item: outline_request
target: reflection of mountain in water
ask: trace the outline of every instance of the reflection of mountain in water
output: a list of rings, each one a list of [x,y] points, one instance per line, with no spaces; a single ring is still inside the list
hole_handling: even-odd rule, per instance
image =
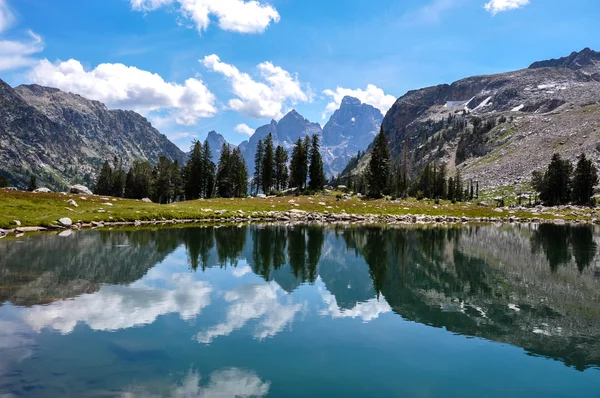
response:
[[[352,316],[365,311],[380,314],[392,310],[406,319],[463,334],[516,345],[531,353],[557,359],[578,369],[600,365],[600,346],[596,343],[600,337],[600,281],[594,276],[599,270],[596,260],[598,235],[591,226],[521,226],[446,228],[410,228],[340,227],[326,229],[314,226],[258,226],[189,228],[152,231],[79,232],[67,238],[45,235],[18,242],[0,242],[0,300],[20,305],[31,305],[98,291],[100,284],[129,284],[139,279],[183,242],[186,248],[190,268],[198,272],[215,267],[235,267],[244,258],[253,272],[268,281],[274,281],[289,294],[304,283],[314,283],[320,278],[328,292],[322,294],[327,310],[321,313],[333,316]],[[377,317],[362,314],[363,320],[368,321]]]
[[[175,230],[159,230],[140,233],[132,231],[82,231],[65,238],[54,235],[42,235],[21,240],[0,242],[0,303],[10,300],[13,304],[27,306],[45,303],[97,291],[100,284],[129,284],[143,277],[147,271],[161,261],[181,242]]]

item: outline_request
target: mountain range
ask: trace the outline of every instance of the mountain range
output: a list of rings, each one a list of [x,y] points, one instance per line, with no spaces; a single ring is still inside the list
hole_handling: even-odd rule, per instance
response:
[[[536,62],[526,69],[499,74],[469,77],[455,82],[410,91],[398,99],[384,117],[379,110],[352,97],[346,97],[324,126],[311,122],[293,109],[281,119],[259,127],[249,139],[238,145],[252,174],[257,142],[272,134],[274,142],[290,151],[297,139],[317,133],[321,138],[321,150],[327,176],[362,172],[370,156],[367,148],[382,125],[386,133],[393,159],[400,162],[406,140],[409,150],[410,171],[414,179],[427,163],[447,163],[451,174],[460,169],[463,178],[477,180],[482,188],[518,184],[528,181],[532,171],[545,167],[555,151],[571,160],[583,151],[598,164],[600,159],[600,53],[587,48],[562,58]],[[188,156],[157,130],[142,116],[132,111],[109,110],[104,104],[53,88],[31,85],[12,87],[0,80],[0,172],[15,186],[26,187],[30,173],[36,175],[40,185],[60,189],[74,183],[92,185],[103,162],[119,156],[127,166],[135,160],[157,161],[160,155],[184,163]],[[212,130],[207,137],[216,163],[225,138]],[[368,153],[357,162],[349,162],[359,151]]]
[[[529,181],[533,170],[545,168],[554,152],[559,152],[563,157],[573,160],[583,151],[599,165],[600,137],[600,53],[587,48],[563,58],[536,62],[526,69],[498,74],[471,77],[454,82],[411,91],[399,98],[387,113],[382,124],[388,139],[393,159],[400,164],[405,140],[408,142],[411,175],[414,179],[427,163],[439,162],[448,164],[451,173],[460,169],[464,179],[478,180],[483,187],[518,185]],[[368,152],[354,168],[344,171],[353,174],[363,171],[370,156]]]

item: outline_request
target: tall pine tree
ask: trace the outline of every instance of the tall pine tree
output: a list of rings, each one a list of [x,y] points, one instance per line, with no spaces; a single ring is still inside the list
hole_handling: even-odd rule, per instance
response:
[[[231,155],[231,151],[230,147],[226,142],[222,146],[219,160],[217,168],[216,181],[216,188],[218,197],[229,198],[233,196],[232,188],[231,171],[232,165],[230,161]]]
[[[262,165],[262,187],[265,194],[269,194],[273,187],[275,178],[275,158],[273,144],[273,139],[270,133],[265,140],[264,151],[264,155]]]
[[[307,176],[307,149],[305,148],[303,140],[300,137],[293,148],[292,155],[290,165],[290,187],[297,189],[297,193],[299,193],[305,189]]]
[[[374,198],[378,198],[385,194],[387,191],[388,176],[390,171],[390,153],[386,136],[382,125],[380,132],[376,137],[373,146],[367,172],[367,180],[369,196]]]
[[[203,153],[202,144],[198,141],[194,141],[188,162],[185,168],[185,195],[187,200],[194,200],[200,198],[203,184],[203,166],[202,157]]]
[[[99,174],[95,189],[95,193],[99,195],[106,196],[112,194],[112,179],[113,171],[110,163],[106,160]]]
[[[325,174],[323,168],[323,162],[320,151],[319,136],[316,134],[314,134],[311,139],[310,159],[309,176],[309,189],[312,191],[322,191],[324,188],[326,180]]]
[[[594,188],[598,183],[598,177],[597,170],[592,161],[587,159],[583,152],[578,159],[573,179],[573,202],[578,205],[592,205],[593,201],[592,199]]]
[[[288,160],[288,154],[286,150],[282,147],[278,145],[275,152],[275,181],[276,189],[279,191],[285,190],[287,187],[289,177],[288,172],[288,168],[287,164]]]
[[[255,190],[255,195],[259,193],[262,187],[262,169],[264,154],[264,144],[262,140],[258,140],[254,162],[255,160],[255,169],[253,179],[253,186]]]

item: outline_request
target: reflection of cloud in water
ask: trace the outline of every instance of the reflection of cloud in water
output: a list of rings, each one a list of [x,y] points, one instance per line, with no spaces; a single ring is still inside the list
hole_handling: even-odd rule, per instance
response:
[[[205,281],[194,281],[190,275],[184,274],[173,274],[168,281],[169,289],[162,289],[139,286],[105,286],[97,293],[80,296],[72,300],[55,302],[46,306],[36,306],[26,311],[25,320],[34,330],[39,331],[45,327],[49,327],[65,334],[72,332],[78,322],[84,322],[91,328],[95,330],[112,331],[153,323],[158,316],[173,313],[179,313],[182,319],[187,320],[197,316],[210,302],[211,286]]]
[[[30,328],[18,321],[8,320],[0,320],[0,377],[11,363],[17,363],[31,356],[32,352],[32,348],[34,344],[34,340],[28,336],[31,332]]]
[[[322,298],[327,307],[320,311],[320,315],[326,316],[329,315],[335,318],[360,318],[366,323],[378,318],[380,314],[391,312],[391,308],[383,296],[379,299],[373,298],[364,302],[358,303],[351,309],[341,309],[338,305],[335,296],[326,291],[322,290],[321,293]]]
[[[249,266],[242,266],[244,267],[233,268],[232,273],[232,275],[238,278],[240,278],[247,274],[251,273],[252,271],[251,267]]]
[[[253,319],[261,319],[254,333],[254,338],[263,339],[274,336],[283,330],[287,325],[292,323],[296,314],[303,309],[304,304],[299,303],[293,304],[290,300],[282,304],[278,298],[286,296],[283,291],[277,284],[272,282],[267,284],[256,284],[240,286],[231,291],[225,293],[225,300],[230,304],[227,310],[226,321],[198,334],[195,338],[201,343],[211,343],[216,337],[229,335],[235,330],[242,328],[248,322]]]
[[[181,385],[172,388],[164,394],[156,394],[156,389],[152,389],[153,392],[149,392],[147,388],[141,387],[134,387],[128,392],[122,394],[122,398],[136,398],[140,397],[149,398],[208,398],[261,397],[267,395],[270,387],[270,382],[263,382],[255,373],[234,368],[212,373],[207,385],[201,386],[201,376],[196,372],[190,372]]]

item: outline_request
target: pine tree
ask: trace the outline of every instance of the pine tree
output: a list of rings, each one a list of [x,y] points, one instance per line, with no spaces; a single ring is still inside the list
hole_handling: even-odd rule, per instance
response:
[[[447,199],[453,202],[455,201],[455,196],[454,198],[455,192],[455,185],[454,180],[451,176],[448,180],[448,182]]]
[[[113,170],[108,161],[105,162],[99,174],[96,185],[95,189],[95,193],[103,196],[110,195],[112,191],[112,178]]]
[[[320,152],[319,136],[317,134],[313,134],[311,141],[310,157],[309,178],[309,189],[314,192],[323,190],[326,182],[326,177],[323,168],[323,161]]]
[[[265,194],[269,194],[272,190],[275,178],[275,158],[273,144],[273,139],[270,133],[265,140],[264,149],[264,155],[262,165],[262,184],[263,190]]]
[[[299,138],[295,145],[293,149],[292,154],[290,165],[290,187],[296,188],[298,193],[299,193],[305,189],[307,176],[307,151],[301,138]]]
[[[598,183],[598,177],[597,170],[592,161],[587,159],[583,152],[578,159],[577,165],[574,173],[573,182],[573,202],[577,205],[593,205],[593,199],[592,199],[594,188]]]
[[[573,168],[571,162],[567,160],[563,160],[558,153],[554,154],[541,182],[536,182],[535,184],[540,191],[540,199],[547,205],[554,206],[567,204],[571,198],[571,177]]]
[[[262,187],[262,169],[264,154],[264,145],[262,140],[258,140],[255,156],[255,170],[253,179],[253,183],[255,190],[255,194],[258,194]]]
[[[110,195],[114,197],[122,197],[124,194],[126,179],[126,173],[123,167],[123,163],[121,159],[115,156],[113,161],[114,165],[112,176],[111,192]]]
[[[275,153],[275,183],[277,191],[284,191],[287,187],[289,177],[287,164],[288,160],[288,154],[286,150],[281,146],[277,146]]]
[[[161,156],[153,171],[153,181],[154,181],[152,193],[153,201],[158,203],[165,204],[170,202],[173,196],[173,188],[171,175],[172,171],[172,163],[168,158]]]
[[[230,146],[226,143],[224,143],[221,149],[220,157],[217,168],[216,181],[217,192],[217,196],[225,198],[229,198],[233,196],[232,189],[233,180],[230,179],[231,173],[232,165],[230,161],[231,155],[231,151]]]
[[[203,146],[202,163],[202,169],[203,183],[201,187],[201,193],[204,198],[212,198],[214,194],[215,188],[215,182],[216,166],[212,160],[212,154],[209,143],[206,139]]]
[[[387,183],[390,170],[390,154],[387,139],[382,125],[379,135],[376,136],[371,153],[371,157],[368,168],[367,177],[367,181],[369,192],[369,197],[378,198],[387,192]]]
[[[38,187],[37,182],[37,178],[35,175],[31,174],[27,190],[29,191],[33,191],[37,189]]]
[[[173,194],[172,201],[180,201],[184,196],[184,184],[183,173],[182,169],[179,164],[178,160],[176,160],[172,163],[171,172],[171,183],[173,187]]]
[[[8,186],[8,180],[4,176],[0,174],[0,188],[4,188]]]
[[[463,202],[464,198],[463,184],[461,175],[460,170],[457,170],[455,178],[453,183],[454,187],[454,190],[453,199],[458,202]]]
[[[239,148],[235,148],[231,153],[230,164],[231,164],[230,171],[230,181],[232,181],[232,194],[234,197],[243,198],[247,196],[248,186],[248,170],[245,162]]]
[[[447,172],[447,168],[446,164],[442,163],[438,169],[437,176],[435,184],[435,190],[434,197],[441,199],[446,199],[447,195],[447,183],[446,178]]]
[[[126,178],[125,193],[125,197],[135,199],[141,199],[151,197],[152,181],[152,176],[153,170],[151,165],[147,162],[135,161],[128,172]]]
[[[202,153],[203,155],[202,145],[199,141],[195,141],[193,144],[189,159],[185,169],[185,176],[184,180],[185,188],[185,195],[187,200],[194,200],[200,198],[201,192],[201,188],[204,184],[203,179],[204,178],[203,174]]]

